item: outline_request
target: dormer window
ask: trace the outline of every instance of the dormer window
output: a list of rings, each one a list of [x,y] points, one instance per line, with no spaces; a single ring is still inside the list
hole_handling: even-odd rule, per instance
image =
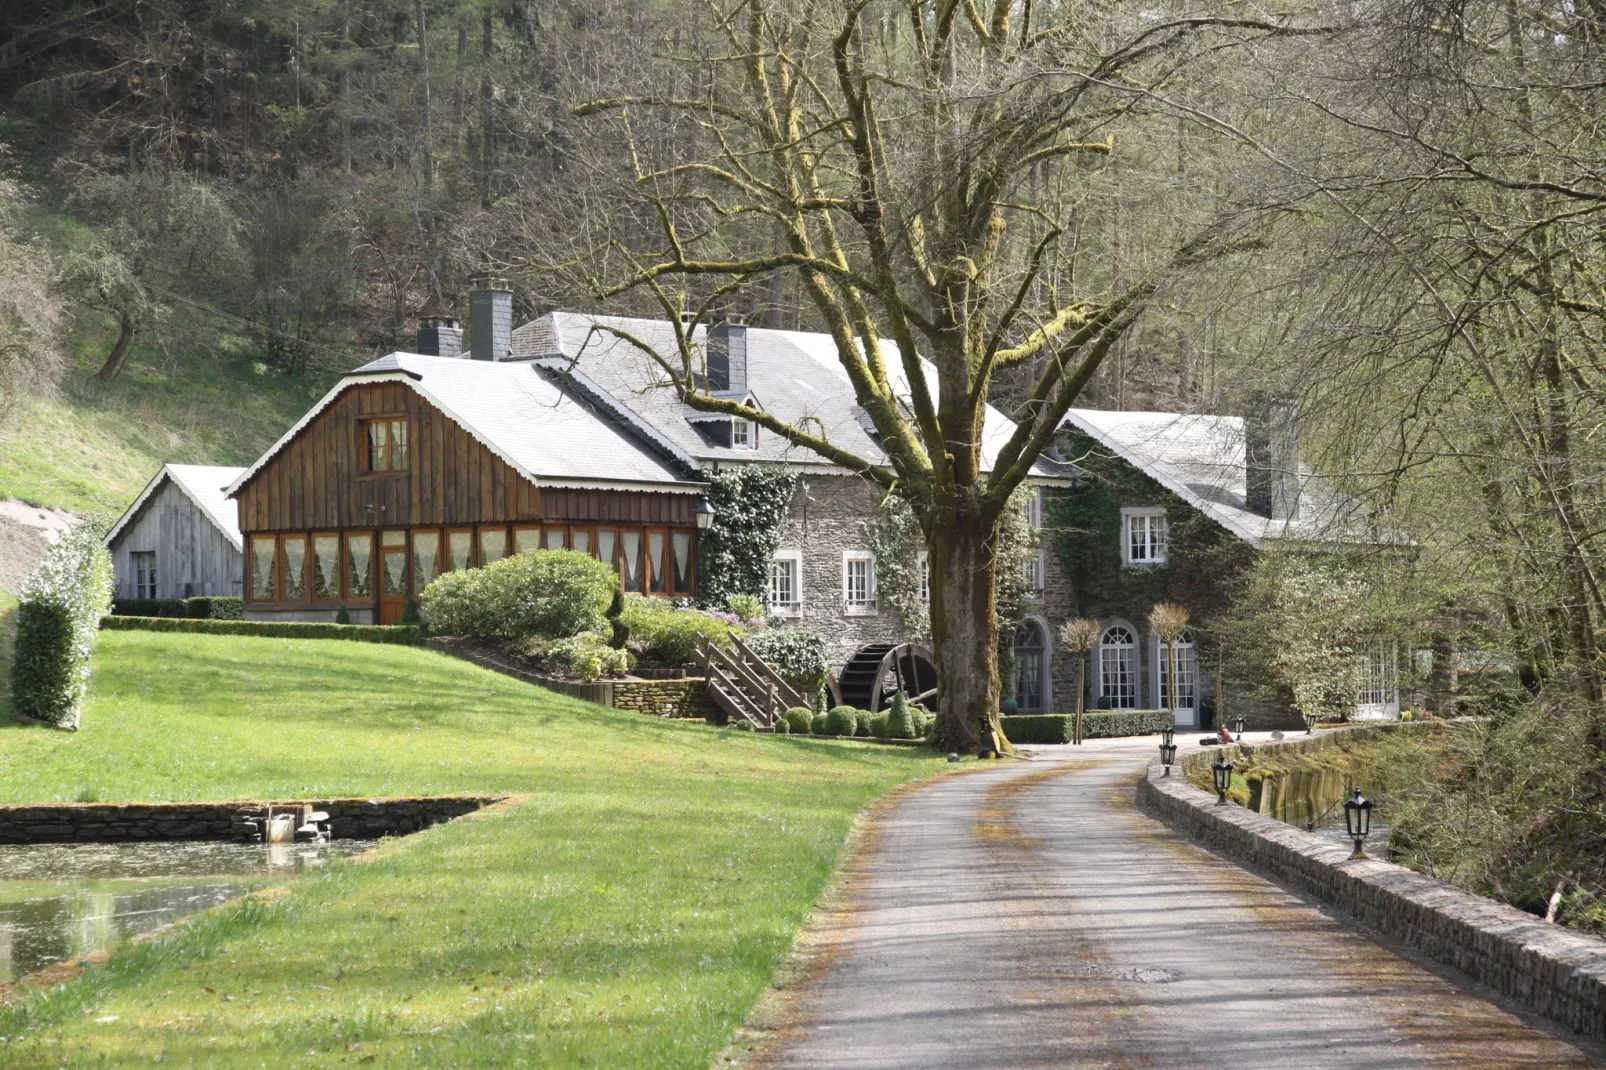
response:
[[[1142,567],[1165,564],[1168,560],[1169,534],[1167,518],[1164,509],[1145,507],[1138,508],[1128,507],[1122,509],[1123,525],[1123,560],[1128,567]]]
[[[757,427],[752,421],[733,418],[731,422],[731,447],[735,449],[757,449]]]

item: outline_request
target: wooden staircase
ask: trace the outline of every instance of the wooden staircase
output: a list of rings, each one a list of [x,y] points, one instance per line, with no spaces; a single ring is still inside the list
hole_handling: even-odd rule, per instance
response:
[[[767,663],[750,649],[739,637],[733,636],[733,650],[726,651],[710,641],[706,635],[699,635],[699,662],[706,680],[709,698],[733,721],[747,721],[760,730],[772,730],[777,719],[789,708],[809,706],[804,698]]]

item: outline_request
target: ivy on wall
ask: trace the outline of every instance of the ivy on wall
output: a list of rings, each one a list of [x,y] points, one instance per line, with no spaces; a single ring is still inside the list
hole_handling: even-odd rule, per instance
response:
[[[697,477],[709,483],[708,496],[714,510],[712,524],[700,538],[701,554],[698,602],[710,608],[723,609],[732,595],[747,595],[767,600],[770,562],[779,545],[790,505],[802,478],[796,471],[782,466],[745,465],[720,473],[703,472]]]
[[[1153,604],[1169,600],[1189,609],[1197,640],[1207,655],[1218,640],[1211,623],[1232,605],[1257,554],[1254,549],[1132,466],[1102,450],[1086,437],[1073,436],[1068,444],[1085,476],[1075,487],[1046,494],[1044,528],[1071,586],[1073,613],[1097,619],[1121,617],[1141,626]],[[1131,569],[1123,565],[1121,508],[1128,506],[1161,507],[1167,512],[1169,548],[1166,564]]]

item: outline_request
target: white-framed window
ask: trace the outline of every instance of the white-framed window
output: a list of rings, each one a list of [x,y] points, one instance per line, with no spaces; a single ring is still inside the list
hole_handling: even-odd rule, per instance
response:
[[[1358,719],[1391,719],[1399,715],[1398,668],[1398,643],[1392,639],[1379,639],[1371,643],[1358,656],[1357,676],[1358,684],[1356,698]]]
[[[1046,550],[1038,547],[1023,564],[1023,579],[1028,597],[1037,598],[1042,597],[1046,584]]]
[[[731,447],[738,449],[757,449],[757,428],[752,421],[733,418],[731,422]]]
[[[929,607],[931,599],[931,581],[929,553],[925,551],[918,551],[916,560],[917,586],[919,600],[921,604]]]
[[[135,598],[157,598],[156,552],[152,551],[136,551],[131,553],[135,582]]]
[[[1041,488],[1036,488],[1027,502],[1026,511],[1026,518],[1029,528],[1035,531],[1040,530],[1043,526],[1043,501]]]
[[[801,552],[797,550],[779,550],[772,558],[770,565],[769,588],[769,611],[778,616],[795,616],[801,612],[802,595],[801,574],[802,569]]]
[[[1013,669],[1009,695],[1016,701],[1017,713],[1034,714],[1047,712],[1048,645],[1043,625],[1029,618],[1018,626],[1012,641]]]
[[[1111,625],[1101,636],[1098,649],[1099,693],[1101,707],[1116,709],[1135,709],[1138,705],[1138,666],[1136,638],[1132,630],[1123,625]]]
[[[1122,509],[1123,525],[1123,561],[1128,566],[1145,566],[1163,564],[1168,560],[1169,540],[1168,523],[1164,509],[1127,507]]]
[[[1178,686],[1175,707],[1172,703],[1170,676],[1171,654],[1163,642],[1155,637],[1156,681],[1156,694],[1160,696],[1158,708],[1182,711],[1193,711],[1197,709],[1198,695],[1198,668],[1197,649],[1192,631],[1182,633],[1173,646],[1177,670]]]
[[[843,600],[845,612],[849,615],[874,615],[878,613],[875,561],[874,554],[868,551],[843,551]]]

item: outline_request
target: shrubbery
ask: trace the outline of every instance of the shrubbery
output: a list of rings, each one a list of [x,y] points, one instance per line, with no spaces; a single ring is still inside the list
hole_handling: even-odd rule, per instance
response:
[[[111,615],[100,619],[101,630],[141,630],[146,631],[309,639],[328,639],[397,644],[412,644],[423,638],[423,628],[409,625],[383,626],[312,622],[258,621],[122,616]]]
[[[112,615],[196,619],[244,620],[243,598],[236,596],[197,596],[183,599],[114,599],[111,611]]]
[[[903,739],[916,739],[916,725],[905,696],[901,690],[894,695],[883,733],[878,733],[886,738]]]
[[[741,634],[742,630],[731,615],[716,615],[689,608],[678,608],[668,599],[632,595],[626,598],[621,620],[629,628],[629,645],[642,663],[667,667],[688,665],[696,661],[698,636],[705,633],[718,646],[730,648],[732,634]]]
[[[814,714],[805,707],[794,707],[785,711],[783,717],[793,734],[807,734],[811,733]]]
[[[613,568],[583,553],[564,550],[540,550],[517,554],[481,568],[447,572],[431,583],[423,593],[423,613],[432,631],[440,634],[486,636],[519,639],[565,639],[587,632],[601,632],[607,627],[606,614],[619,583]]]
[[[829,672],[826,642],[818,633],[798,628],[776,628],[761,632],[746,639],[749,648],[770,665],[803,696],[811,696],[818,693]]]
[[[611,647],[601,635],[596,633],[584,633],[580,635],[556,640],[547,645],[541,656],[548,667],[573,673],[582,681],[591,682],[606,676],[617,676],[626,674],[631,667],[631,658],[628,651]]]
[[[847,736],[852,737],[857,732],[858,711],[851,707],[845,706],[838,706],[829,710],[825,716],[826,735]]]
[[[810,722],[810,734],[818,736],[824,736],[830,734],[827,727],[827,715],[824,713],[819,713],[812,716]]]
[[[1121,737],[1156,733],[1168,725],[1174,725],[1174,715],[1168,710],[1092,710],[1084,712],[1083,739]],[[1002,716],[1000,721],[1006,737],[1014,743],[1069,743],[1073,735],[1072,715],[1064,714]]]
[[[113,585],[111,560],[96,532],[86,525],[62,537],[50,550],[39,567],[22,585],[12,660],[12,694],[15,712],[23,716],[77,728],[90,671],[90,659],[98,622],[110,610]]]
[[[790,734],[790,725],[784,716],[777,718],[773,726],[773,731],[777,734]]]
[[[864,731],[865,735],[876,738],[894,738],[889,735],[889,713],[883,712],[862,717],[860,726]]]

